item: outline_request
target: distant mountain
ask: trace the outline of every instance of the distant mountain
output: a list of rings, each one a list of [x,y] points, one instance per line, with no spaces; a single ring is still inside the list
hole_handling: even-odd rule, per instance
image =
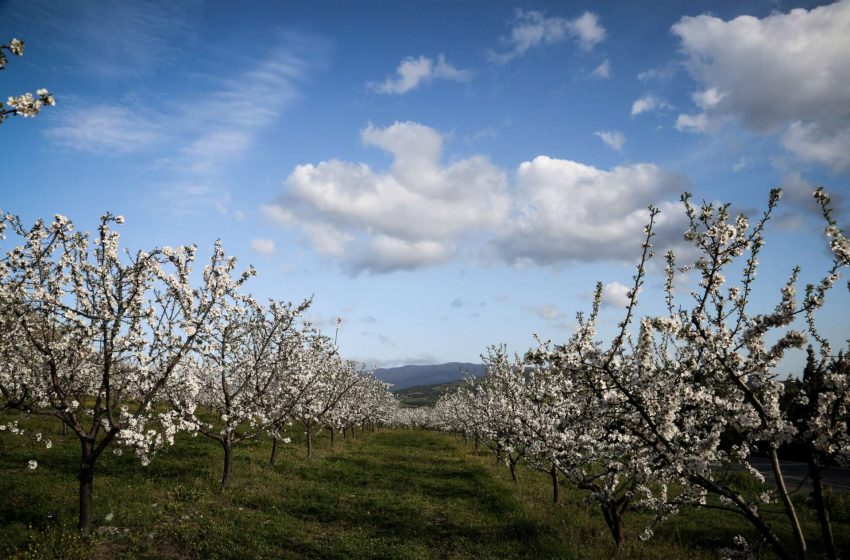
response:
[[[477,377],[484,374],[484,368],[482,364],[451,362],[450,363],[430,365],[411,365],[389,368],[380,368],[375,370],[375,376],[382,381],[393,384],[391,390],[396,391],[411,387],[447,383],[460,380],[470,375]]]

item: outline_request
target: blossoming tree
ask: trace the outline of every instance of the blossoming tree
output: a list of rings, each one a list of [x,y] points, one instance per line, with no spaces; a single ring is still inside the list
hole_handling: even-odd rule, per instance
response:
[[[171,443],[178,429],[189,428],[178,414],[155,406],[165,386],[204,332],[208,320],[225,297],[231,295],[254,273],[251,269],[233,278],[235,259],[226,257],[218,242],[203,273],[203,285],[194,289],[190,283],[191,266],[196,254],[195,246],[167,247],[133,253],[119,251],[119,235],[111,225],[124,223],[122,216],[104,215],[95,236],[77,231],[67,218],[58,214],[50,224],[40,220],[27,229],[18,217],[6,214],[0,224],[0,231],[13,235],[14,241],[0,261],[0,356],[0,397],[4,407],[58,418],[80,442],[79,487],[79,530],[86,537],[92,530],[94,472],[99,456],[116,443],[131,446],[145,464],[156,449]]]
[[[192,359],[186,361],[179,378],[174,379],[169,389],[175,409],[186,421],[196,425],[198,432],[220,444],[224,453],[224,464],[220,488],[226,490],[231,478],[234,446],[243,441],[254,438],[289,418],[297,399],[289,399],[286,394],[290,376],[306,363],[304,337],[298,324],[299,318],[310,302],[306,301],[299,305],[272,301],[265,307],[247,296],[237,295],[225,298],[217,312],[211,315]]]

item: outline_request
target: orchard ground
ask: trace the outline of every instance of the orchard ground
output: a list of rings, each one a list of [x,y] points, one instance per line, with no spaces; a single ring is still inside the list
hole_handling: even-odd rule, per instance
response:
[[[269,464],[270,440],[260,439],[237,447],[232,487],[223,494],[218,492],[222,450],[205,438],[179,437],[177,444],[144,468],[131,454],[104,457],[95,476],[95,536],[87,543],[75,536],[78,448],[74,435],[62,436],[58,421],[39,420],[54,442],[54,448],[29,447],[5,432],[0,439],[0,556],[7,558],[424,558],[612,558],[615,549],[597,507],[585,504],[585,494],[563,485],[560,504],[552,505],[550,477],[527,468],[519,470],[519,484],[512,483],[507,468],[459,437],[430,431],[385,429],[337,438],[333,449],[325,432],[318,442],[318,454],[306,461],[303,437],[296,433],[274,467]],[[648,515],[628,515],[628,543],[621,556],[632,558],[717,558],[717,550],[730,544],[735,535],[755,536],[742,518],[727,512],[691,509],[659,526],[653,539],[642,543],[637,538]],[[846,549],[850,537],[850,498],[847,493],[834,496],[835,533],[840,547]],[[36,456],[39,467],[30,471],[26,463]]]

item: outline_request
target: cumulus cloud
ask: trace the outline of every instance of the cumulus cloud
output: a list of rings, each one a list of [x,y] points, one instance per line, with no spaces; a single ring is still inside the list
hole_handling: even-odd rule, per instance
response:
[[[369,89],[378,93],[389,94],[403,94],[435,80],[439,79],[463,82],[471,79],[471,71],[459,69],[446,62],[444,55],[440,53],[435,64],[433,59],[423,56],[417,58],[409,57],[402,60],[397,69],[395,77],[388,77],[383,82],[375,83],[371,81],[368,85]]]
[[[621,283],[614,281],[603,286],[602,293],[602,305],[608,307],[619,308],[623,308],[627,306],[630,300],[628,296],[629,288]]]
[[[686,67],[701,89],[694,94],[695,104],[702,110],[699,114],[685,115],[682,130],[704,130],[709,123],[724,117],[733,117],[751,130],[764,133],[781,131],[783,147],[805,160],[813,161],[843,172],[850,171],[850,80],[850,0],[810,9],[794,9],[787,13],[775,13],[763,18],[743,16],[727,21],[711,16],[683,17],[671,30],[680,39],[686,58]],[[686,126],[690,122],[701,126]]]
[[[397,123],[383,128],[369,126],[360,133],[364,143],[391,153],[394,159],[387,171],[374,170],[366,164],[333,160],[296,166],[284,183],[285,194],[275,203],[261,206],[261,214],[283,227],[299,229],[317,252],[338,261],[354,273],[365,271],[375,273],[414,269],[446,262],[473,243],[477,250],[512,264],[555,265],[571,261],[633,261],[648,216],[647,205],[658,205],[663,212],[658,222],[656,245],[667,247],[679,240],[684,229],[684,217],[678,202],[670,202],[689,186],[685,178],[648,163],[620,166],[608,171],[568,160],[541,156],[518,165],[515,184],[508,183],[509,172],[492,164],[486,157],[478,156],[442,163],[444,137],[432,128],[412,122]]]
[[[647,112],[651,112],[659,110],[670,109],[672,106],[663,99],[651,94],[646,94],[633,102],[631,109],[631,116],[633,117]]]
[[[443,136],[434,129],[413,122],[398,122],[385,128],[368,127],[360,133],[364,143],[391,153],[394,161],[388,171],[375,171],[365,164],[333,160],[297,166],[285,181],[285,193],[281,202],[263,207],[263,214],[287,227],[300,226],[318,252],[339,258],[355,271],[383,272],[399,269],[413,269],[442,262],[453,256],[460,240],[470,233],[496,228],[507,220],[510,204],[507,189],[507,174],[484,157],[477,156],[445,164],[441,163]]]
[[[625,135],[619,131],[598,131],[593,133],[600,138],[607,146],[616,151],[622,151],[624,145],[626,140]]]
[[[490,52],[492,60],[499,63],[504,63],[514,59],[524,54],[529,50],[544,45],[559,44],[571,38],[583,51],[590,51],[596,45],[606,38],[606,30],[600,25],[598,16],[588,11],[573,19],[569,19],[558,17],[547,17],[543,12],[518,10],[509,36],[502,38],[502,42],[509,50],[504,53]]]
[[[271,239],[266,239],[260,238],[258,239],[254,239],[250,241],[250,246],[252,250],[258,253],[265,255],[270,255],[274,254],[275,250],[275,242]]]
[[[783,135],[781,141],[783,146],[803,159],[823,164],[837,171],[850,173],[850,121],[846,120],[832,125],[826,125],[810,122],[805,123],[799,121],[792,123]]]
[[[539,156],[521,164],[517,172],[517,186],[515,215],[509,227],[502,230],[497,243],[501,256],[507,261],[517,263],[555,264],[575,260],[586,261],[619,260],[629,262],[634,259],[648,215],[647,206],[653,203],[662,210],[658,223],[656,243],[660,248],[679,241],[684,230],[683,216],[679,205],[669,200],[688,188],[688,180],[651,164],[637,164],[617,167],[607,171],[573,161]]]

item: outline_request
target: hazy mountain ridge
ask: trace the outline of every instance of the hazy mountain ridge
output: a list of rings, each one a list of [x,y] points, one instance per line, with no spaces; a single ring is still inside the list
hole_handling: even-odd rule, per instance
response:
[[[448,383],[460,380],[468,376],[481,376],[484,372],[484,365],[477,363],[450,362],[442,364],[420,365],[408,365],[390,368],[380,368],[375,370],[375,376],[382,381],[392,384],[392,392],[412,387]]]

